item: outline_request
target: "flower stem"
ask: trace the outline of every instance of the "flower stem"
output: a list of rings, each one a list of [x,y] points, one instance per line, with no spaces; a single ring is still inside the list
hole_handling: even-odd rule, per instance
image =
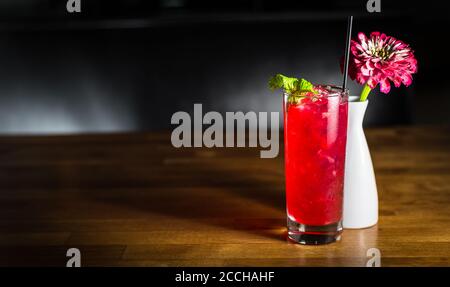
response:
[[[367,83],[364,86],[362,92],[361,90],[360,101],[362,102],[366,101],[368,96],[371,91],[371,89]]]

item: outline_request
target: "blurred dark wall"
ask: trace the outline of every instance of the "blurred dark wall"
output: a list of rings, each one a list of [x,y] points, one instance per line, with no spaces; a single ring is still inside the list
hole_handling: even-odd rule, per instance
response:
[[[388,95],[373,93],[366,120],[367,125],[423,124],[427,123],[450,124],[450,102],[444,78],[450,59],[439,56],[439,46],[431,44],[443,32],[432,27],[443,27],[449,23],[437,13],[435,17],[419,18],[417,10],[395,6],[380,15],[365,13],[359,1],[351,1],[346,6],[334,0],[331,6],[310,5],[306,8],[291,3],[292,7],[282,9],[272,1],[217,1],[215,6],[206,1],[98,1],[95,5],[87,1],[80,15],[65,14],[65,1],[4,1],[0,6],[2,20],[0,24],[0,133],[71,133],[75,132],[160,130],[170,128],[170,119],[173,113],[180,110],[191,111],[194,103],[203,103],[204,110],[229,111],[281,111],[281,97],[267,90],[267,79],[277,72],[304,77],[316,83],[342,84],[339,63],[345,44],[346,15],[355,14],[354,32],[379,30],[402,39],[414,48],[419,62],[419,73],[411,87],[395,89]],[[360,87],[353,83],[349,86],[355,94],[359,93]]]

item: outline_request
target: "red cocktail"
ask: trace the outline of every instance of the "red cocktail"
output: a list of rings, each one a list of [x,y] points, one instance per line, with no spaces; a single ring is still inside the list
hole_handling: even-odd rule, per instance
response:
[[[293,100],[285,93],[284,118],[286,193],[289,235],[290,239],[300,243],[309,244],[317,244],[333,242],[338,239],[342,230],[342,222],[343,192],[348,108],[347,103],[348,93],[337,87],[325,86],[315,86],[316,93],[309,92]]]

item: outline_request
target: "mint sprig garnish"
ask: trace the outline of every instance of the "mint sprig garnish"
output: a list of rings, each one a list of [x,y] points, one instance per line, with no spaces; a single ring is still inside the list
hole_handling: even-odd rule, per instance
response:
[[[310,92],[316,94],[318,93],[314,88],[313,84],[302,78],[299,79],[285,76],[281,74],[277,74],[276,76],[272,77],[269,81],[269,88],[273,91],[280,88],[284,90],[284,92],[288,94],[288,102],[297,104],[303,98],[304,98],[306,93]]]

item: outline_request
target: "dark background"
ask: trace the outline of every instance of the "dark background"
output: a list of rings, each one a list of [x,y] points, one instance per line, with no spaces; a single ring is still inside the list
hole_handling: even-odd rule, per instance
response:
[[[214,1],[176,0],[147,1],[141,0],[82,0],[82,13],[69,14],[66,10],[66,0],[1,0],[0,5],[0,134],[148,131],[171,129],[170,118],[178,110],[192,111],[194,103],[203,103],[203,111],[281,111],[281,97],[267,89],[267,79],[276,73],[303,77],[315,83],[342,84],[339,62],[345,46],[346,16],[355,15],[354,36],[359,32],[381,31],[405,41],[414,48],[419,64],[419,72],[414,78],[414,84],[408,88],[393,89],[389,95],[372,92],[366,120],[366,125],[449,124],[450,97],[447,85],[448,69],[450,62],[447,45],[448,11],[441,2],[382,1],[382,13],[367,13],[365,1],[320,1],[218,0]],[[359,93],[361,87],[353,83],[349,86],[355,95]]]

